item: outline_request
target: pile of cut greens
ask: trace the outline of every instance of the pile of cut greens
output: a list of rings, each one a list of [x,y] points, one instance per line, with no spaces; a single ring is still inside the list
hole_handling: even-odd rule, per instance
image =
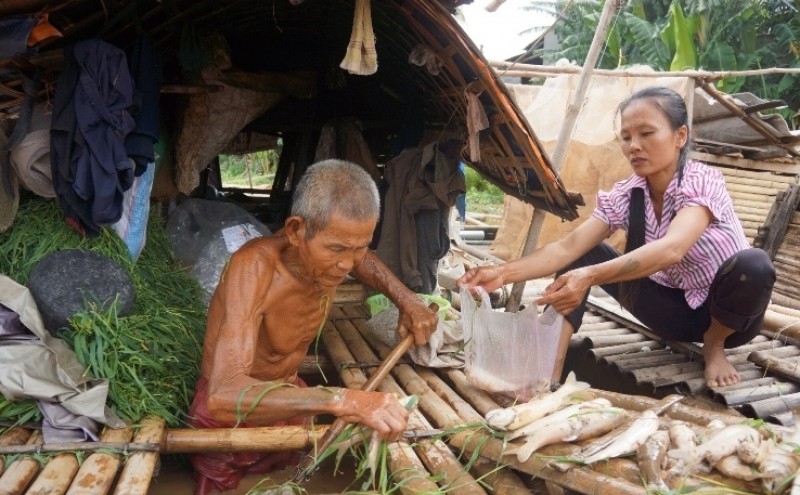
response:
[[[102,308],[88,302],[86,308],[71,319],[71,330],[58,334],[74,349],[79,360],[93,377],[109,379],[109,406],[124,420],[134,423],[149,414],[163,417],[170,426],[177,426],[188,409],[199,372],[206,317],[206,310],[202,303],[200,287],[194,279],[173,262],[163,220],[155,210],[150,216],[145,249],[135,263],[131,261],[125,244],[112,230],[104,229],[99,237],[91,239],[81,237],[67,225],[60,210],[54,201],[37,198],[21,202],[15,223],[10,230],[0,235],[0,271],[25,286],[33,267],[48,254],[65,249],[82,249],[100,253],[119,263],[130,274],[135,290],[135,303],[130,315],[118,317],[114,308]],[[11,403],[0,395],[0,421],[21,423],[41,419],[33,401]]]

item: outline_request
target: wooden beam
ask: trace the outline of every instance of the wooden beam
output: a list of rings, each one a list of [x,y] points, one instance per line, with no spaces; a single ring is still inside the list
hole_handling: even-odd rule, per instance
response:
[[[735,115],[741,119],[757,132],[763,136],[771,143],[784,149],[791,155],[796,157],[800,157],[800,153],[792,147],[781,142],[780,136],[776,135],[774,129],[763,121],[750,115],[745,112],[735,104],[729,100],[706,80],[698,79],[699,86],[708,94]]]
[[[779,193],[764,223],[764,226],[759,229],[759,235],[756,239],[754,245],[763,249],[769,255],[770,259],[774,259],[787,230],[790,219],[800,203],[800,186],[795,184],[789,186],[787,191]]]

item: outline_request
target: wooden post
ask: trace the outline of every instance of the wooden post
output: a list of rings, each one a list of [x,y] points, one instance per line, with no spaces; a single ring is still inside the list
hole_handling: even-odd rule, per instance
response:
[[[566,115],[558,136],[551,160],[553,171],[557,174],[562,168],[569,142],[587,90],[593,71],[601,50],[607,30],[614,13],[619,6],[617,0],[606,0],[603,10],[588,53],[582,69],[580,79],[571,103],[567,109]],[[544,221],[546,212],[537,207],[534,212],[523,249],[521,257],[528,255],[535,250]],[[514,284],[506,306],[506,311],[517,312],[520,306],[520,302],[525,286],[525,280]]]
[[[800,203],[800,186],[792,183],[785,192],[779,194],[774,202],[764,223],[765,235],[761,237],[760,232],[757,238],[756,247],[760,247],[768,254],[771,259],[774,259],[787,230],[792,215]]]

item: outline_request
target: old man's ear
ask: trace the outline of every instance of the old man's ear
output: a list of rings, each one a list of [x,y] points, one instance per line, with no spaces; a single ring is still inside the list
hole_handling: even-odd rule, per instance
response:
[[[286,219],[283,230],[285,235],[291,244],[298,245],[306,236],[306,221],[301,217],[293,214]]]

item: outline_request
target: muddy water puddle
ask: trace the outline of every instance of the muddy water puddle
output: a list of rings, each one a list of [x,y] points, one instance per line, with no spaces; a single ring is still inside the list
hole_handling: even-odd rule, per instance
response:
[[[151,484],[148,495],[193,495],[195,484],[192,475],[192,469],[184,457],[178,456],[163,455],[161,461],[161,469]],[[350,490],[356,491],[360,487],[361,481],[354,483],[353,478],[355,467],[352,460],[345,457],[339,467],[338,472],[334,473],[334,463],[324,463],[309,481],[301,485],[310,494],[329,494],[340,493]],[[237,489],[214,493],[226,495],[245,495],[256,486],[264,489],[277,486],[288,480],[294,473],[294,469],[290,468],[263,475],[251,475],[244,478]]]

